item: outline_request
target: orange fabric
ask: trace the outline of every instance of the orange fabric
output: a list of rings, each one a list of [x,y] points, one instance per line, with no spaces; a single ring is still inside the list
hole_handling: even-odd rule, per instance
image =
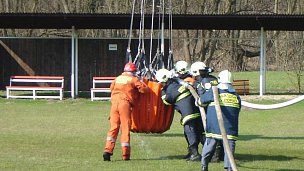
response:
[[[125,159],[130,159],[131,148],[128,146],[122,146],[122,159],[127,160]]]
[[[195,79],[191,77],[187,77],[183,80],[187,82],[188,82],[193,85],[194,85],[195,81]]]
[[[148,87],[136,77],[128,74],[124,73],[115,79],[111,85],[110,89],[112,90],[111,97],[111,101],[110,124],[110,128],[107,134],[107,138],[105,147],[103,152],[107,152],[113,154],[113,150],[114,150],[119,131],[121,128],[121,136],[120,140],[122,149],[122,153],[123,157],[130,156],[130,139],[131,119],[131,115],[132,107],[139,94],[147,91]]]
[[[123,99],[127,100],[132,104],[134,104],[134,101],[138,98],[139,94],[138,92],[143,93],[147,91],[148,91],[147,85],[142,82],[136,77],[131,75],[126,72],[125,72],[119,76],[112,82],[110,87],[111,91],[111,100],[112,98],[117,99]]]
[[[143,94],[141,94],[136,104],[133,109],[131,117],[132,117],[132,122],[131,131],[138,133],[162,133],[170,129],[173,118],[174,111],[173,106],[168,106],[164,104],[161,98],[161,91],[162,85],[156,82],[150,81],[145,81],[149,88],[149,91]]]

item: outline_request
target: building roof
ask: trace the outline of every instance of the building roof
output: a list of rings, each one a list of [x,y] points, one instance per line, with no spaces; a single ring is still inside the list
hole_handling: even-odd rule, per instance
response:
[[[77,29],[130,29],[131,14],[104,14],[82,13],[0,13],[0,28],[23,29],[71,29],[73,25]],[[304,31],[304,15],[283,15],[281,14],[271,15],[200,15],[172,15],[173,29],[213,30],[260,30],[262,26],[266,30],[302,31]],[[135,14],[134,16],[133,29],[139,29],[140,14]],[[145,29],[151,29],[151,14],[147,14],[145,17]],[[154,16],[154,26],[156,30],[158,27],[158,16]],[[168,15],[165,15],[165,28],[168,28]]]

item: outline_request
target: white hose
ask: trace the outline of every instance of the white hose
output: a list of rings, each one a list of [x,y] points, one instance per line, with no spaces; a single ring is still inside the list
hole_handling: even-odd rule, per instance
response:
[[[268,110],[269,109],[275,109],[285,107],[299,102],[303,100],[304,100],[304,95],[302,95],[298,97],[288,101],[276,104],[262,105],[264,104],[256,104],[244,101],[241,102],[243,106],[256,109]]]

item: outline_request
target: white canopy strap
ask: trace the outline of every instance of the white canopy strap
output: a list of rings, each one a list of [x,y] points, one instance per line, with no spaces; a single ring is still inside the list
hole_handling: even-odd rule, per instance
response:
[[[172,4],[171,0],[169,0],[169,32],[168,30],[169,36],[169,52],[168,59],[167,68],[168,70],[172,70],[174,66],[173,53],[172,47],[173,47],[172,31]]]
[[[288,101],[276,104],[271,104],[267,105],[261,104],[256,104],[244,101],[242,101],[242,106],[248,107],[250,108],[266,110],[273,109],[281,108],[292,105],[301,101],[304,100],[304,95],[302,95],[300,96]]]
[[[131,62],[132,62],[131,47],[132,36],[133,24],[134,17],[135,5],[136,0],[133,0],[132,9],[132,13],[129,32],[129,37],[127,50],[126,55],[126,63]]]

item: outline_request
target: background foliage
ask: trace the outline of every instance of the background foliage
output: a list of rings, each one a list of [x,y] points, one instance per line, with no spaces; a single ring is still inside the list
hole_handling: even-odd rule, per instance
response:
[[[185,60],[189,62],[200,61],[204,61],[207,65],[215,67],[217,70],[228,69],[235,71],[257,70],[259,67],[259,31],[231,30],[175,30],[173,34],[173,41],[175,60]],[[271,15],[280,14],[303,14],[304,6],[304,1],[296,0],[275,0],[271,1],[267,0],[212,0],[208,1],[204,0],[188,0],[178,1],[172,0],[172,13],[177,14],[250,14],[267,14]],[[115,13],[130,13],[132,8],[132,0],[60,0],[50,1],[28,0],[0,0],[0,12],[21,13],[25,12],[30,13]],[[268,70],[285,70],[297,72],[300,77],[303,72],[303,32],[267,31],[267,46],[266,53]],[[15,29],[0,29],[0,35],[5,36],[63,37],[62,36],[71,36],[71,30],[41,29],[34,30],[30,29],[17,30]],[[80,37],[94,37],[92,38],[108,37],[112,38],[119,37],[128,37],[129,30],[112,30],[79,30]],[[146,1],[146,13],[151,13],[152,1]],[[140,9],[140,1],[136,1],[135,13],[139,13]],[[150,35],[146,30],[147,37]],[[169,13],[167,8],[165,13]],[[136,34],[135,30],[132,34]],[[159,3],[157,0],[154,2]]]

